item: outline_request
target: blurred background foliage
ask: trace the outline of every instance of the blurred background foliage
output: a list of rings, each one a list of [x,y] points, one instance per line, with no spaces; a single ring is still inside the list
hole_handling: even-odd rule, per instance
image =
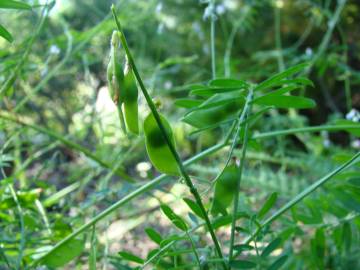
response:
[[[33,1],[26,2],[33,6],[32,11],[0,10],[0,24],[5,26],[14,37],[12,44],[0,38],[0,105],[2,114],[19,116],[23,120],[56,133],[64,139],[80,143],[98,157],[136,179],[136,183],[127,183],[113,171],[104,168],[85,155],[38,130],[0,119],[0,165],[1,169],[0,196],[0,250],[11,266],[16,261],[20,239],[19,217],[8,187],[9,182],[14,184],[21,202],[26,239],[23,261],[29,262],[38,248],[55,243],[95,214],[119,199],[157,174],[148,162],[142,138],[128,138],[120,130],[116,112],[106,91],[106,71],[111,33],[115,27],[109,11],[111,4],[115,2],[136,62],[151,94],[162,101],[162,111],[171,121],[182,157],[187,158],[219,141],[223,133],[221,129],[190,136],[191,128],[180,121],[185,110],[174,106],[175,99],[189,96],[189,84],[209,81],[211,77],[210,18],[207,1],[183,0],[85,0]],[[338,119],[360,120],[357,114],[360,107],[360,4],[358,0],[275,0],[217,0],[215,8],[216,20],[216,72],[218,77],[230,77],[255,82],[260,82],[275,73],[302,61],[314,61],[308,74],[315,86],[305,88],[299,93],[316,99],[317,108],[297,112],[277,111],[271,112],[257,122],[253,132],[260,132],[330,123]],[[356,179],[351,183],[335,181],[297,207],[278,224],[279,228],[294,229],[289,235],[293,241],[283,248],[294,255],[288,263],[288,269],[356,269],[360,267],[358,256],[360,219],[359,172],[357,167],[351,176],[339,176],[342,180]],[[279,192],[282,203],[297,194],[314,180],[324,175],[360,147],[358,134],[322,132],[283,137],[261,141],[251,146],[243,187],[242,208],[248,211],[257,210],[271,190]],[[99,264],[119,269],[125,265],[115,253],[127,247],[143,257],[152,245],[144,242],[143,228],[154,225],[164,233],[170,231],[165,224],[157,224],[159,201],[175,202],[188,193],[181,183],[167,182],[156,190],[136,200],[97,226],[99,241]],[[210,179],[218,173],[224,160],[224,150],[192,166],[190,170],[201,190],[206,191]],[[330,236],[317,256],[313,256],[315,247],[309,244],[320,227]],[[142,97],[139,104],[142,119],[148,110]],[[85,264],[86,254],[72,263]],[[3,87],[9,79],[13,79],[9,87]],[[0,259],[0,269],[8,264]],[[186,207],[179,207],[179,212],[186,212]],[[344,189],[343,184],[350,185],[351,189]],[[340,241],[343,236],[347,242]]]

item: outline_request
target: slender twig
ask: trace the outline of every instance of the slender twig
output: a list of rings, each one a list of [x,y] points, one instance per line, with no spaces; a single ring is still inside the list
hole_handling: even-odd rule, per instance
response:
[[[281,21],[280,8],[276,6],[274,8],[274,13],[275,21],[274,19],[275,33],[275,42],[277,54],[278,66],[279,72],[281,72],[285,70],[285,66],[282,48],[281,33]]]
[[[360,151],[350,159],[339,167],[334,170],[327,175],[315,182],[300,193],[278,210],[270,217],[261,224],[248,238],[244,240],[244,244],[250,243],[261,231],[265,227],[269,225],[287,211],[306,197],[312,193],[321,186],[323,185],[333,177],[342,171],[348,168],[355,163],[360,156]]]
[[[191,249],[192,249],[195,256],[196,260],[198,264],[198,267],[201,267],[201,264],[198,252],[197,252],[195,243],[194,242],[189,231],[186,231],[186,234],[189,239],[189,240],[191,244]]]
[[[242,150],[240,159],[240,163],[238,166],[239,173],[239,177],[237,180],[234,198],[233,203],[233,210],[231,228],[230,242],[229,257],[229,261],[231,261],[233,256],[233,252],[235,236],[236,217],[238,210],[239,199],[240,187],[243,171],[245,160],[248,141],[249,122],[245,122],[245,123],[244,128],[244,136]],[[250,91],[248,99],[249,108],[245,111],[244,121],[247,119],[251,111],[251,103],[253,92],[252,88]],[[235,138],[233,141],[232,149],[234,149],[237,143],[239,135],[240,128],[240,124],[238,127],[238,132],[236,132]],[[230,268],[231,270],[231,265]]]
[[[120,200],[111,205],[89,221],[74,231],[55,245],[55,246],[40,257],[36,259],[32,262],[30,266],[37,265],[44,257],[53,253],[59,248],[63,246],[75,237],[83,233],[89,228],[115,211],[119,208],[131,201],[135,198],[153,189],[165,180],[170,178],[168,175],[162,174],[132,192]],[[286,135],[304,132],[317,132],[322,130],[335,131],[349,129],[359,129],[359,125],[352,125],[326,126],[321,126],[301,128],[271,132],[264,133],[252,136],[252,139],[262,139],[277,136]],[[205,150],[185,161],[183,165],[188,166],[222,149],[229,144],[227,140],[223,142],[215,145]]]
[[[282,136],[287,135],[299,133],[314,132],[327,131],[332,132],[344,130],[355,130],[360,129],[360,128],[359,124],[350,124],[348,125],[323,125],[307,127],[297,128],[267,132],[262,133],[254,135],[251,139],[262,139],[270,137]]]
[[[210,4],[209,4],[211,11],[210,19],[211,23],[211,38],[210,42],[211,44],[211,57],[212,75],[212,79],[215,79],[216,77],[216,62],[215,37],[215,23],[216,19],[215,8],[215,0],[211,0]]]
[[[44,87],[49,80],[59,72],[62,67],[68,60],[71,54],[72,48],[73,39],[71,34],[68,28],[68,25],[62,20],[59,21],[63,24],[65,35],[67,38],[67,47],[65,55],[61,61],[53,68],[50,71],[38,85],[27,95],[19,102],[17,104],[15,108],[14,107],[14,112],[18,112],[35,94],[36,93]]]
[[[32,47],[42,28],[45,22],[50,9],[50,5],[46,2],[43,9],[38,23],[35,31],[28,43],[26,49],[21,58],[18,62],[15,68],[0,89],[0,100],[5,93],[11,86],[16,80],[18,76],[20,71],[28,57],[28,56],[31,51]]]
[[[162,122],[159,114],[144,84],[136,66],[133,58],[128,46],[127,41],[125,36],[121,25],[116,14],[114,4],[111,8],[117,27],[120,33],[120,39],[125,51],[136,78],[139,84],[141,90],[151,111],[164,138],[179,168],[181,174],[184,179],[187,186],[194,197],[200,209],[204,216],[206,224],[210,234],[215,246],[215,248],[219,257],[223,259],[223,257],[220,245],[213,228],[206,210],[202,202],[200,195],[195,187],[192,182],[179,155]],[[226,263],[223,263],[223,268],[227,269]]]
[[[98,157],[86,148],[72,141],[64,136],[46,128],[31,124],[19,119],[20,118],[7,115],[0,112],[0,118],[9,121],[25,126],[26,126],[39,132],[45,134],[54,139],[61,142],[65,145],[82,153],[87,157],[97,163],[101,166],[108,169],[114,169],[114,167],[108,163],[104,161]],[[131,182],[135,182],[135,180],[127,175],[124,171],[116,170],[116,174],[120,176],[124,179]]]
[[[19,251],[16,262],[16,269],[21,269],[21,264],[23,257],[25,247],[26,243],[26,238],[25,229],[24,216],[23,211],[17,196],[16,192],[11,184],[8,185],[10,192],[17,207],[17,209],[19,216],[20,227],[21,235],[20,242]],[[4,171],[3,174],[5,175]]]
[[[260,232],[264,227],[268,225],[273,221],[298,203],[304,198],[309,195],[317,188],[333,177],[337,174],[349,168],[360,156],[360,152],[359,152],[354,156],[347,162],[343,164],[334,170],[326,176],[317,181],[311,186],[307,188],[296,197],[290,201],[262,224],[256,223],[257,227],[256,231],[243,242],[243,244],[249,244]],[[153,261],[159,256],[165,253],[177,241],[173,241],[162,247],[156,254],[155,254],[144,263],[141,268],[142,269]],[[206,224],[200,222],[198,225],[188,231],[193,232]],[[233,257],[237,257],[240,254],[236,253]],[[302,198],[299,198],[300,194],[302,195]],[[313,187],[316,185],[314,189]]]
[[[338,5],[333,15],[328,22],[328,28],[321,42],[317,52],[312,58],[309,66],[307,70],[305,70],[307,74],[308,73],[313,65],[314,65],[323,54],[326,50],[330,41],[332,34],[337,23],[340,18],[341,13],[347,1],[348,0],[338,0]]]

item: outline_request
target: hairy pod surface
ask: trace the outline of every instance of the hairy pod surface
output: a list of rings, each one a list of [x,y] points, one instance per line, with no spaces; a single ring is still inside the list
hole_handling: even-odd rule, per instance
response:
[[[138,115],[138,89],[134,75],[128,59],[126,59],[125,67],[124,72],[124,88],[123,93],[124,111],[126,124],[129,131],[135,134],[139,134]]]
[[[113,31],[111,39],[110,53],[110,57],[109,62],[107,68],[107,77],[109,93],[110,96],[117,108],[119,115],[121,128],[126,132],[126,126],[125,128],[124,118],[122,110],[122,106],[124,99],[123,95],[124,83],[124,76],[123,69],[118,53],[119,46],[120,42],[119,37],[119,31]]]
[[[144,119],[144,126],[145,140],[147,152],[150,160],[156,169],[161,172],[166,174],[173,175],[179,175],[179,169],[176,161],[171,152],[161,131],[152,113],[151,113]],[[164,116],[160,114],[160,119],[166,130],[166,131],[172,142],[175,146],[175,141],[173,133],[170,125]]]

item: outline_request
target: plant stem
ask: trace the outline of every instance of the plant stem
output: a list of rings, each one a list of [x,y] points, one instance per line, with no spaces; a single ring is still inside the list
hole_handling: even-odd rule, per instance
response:
[[[162,122],[161,121],[159,113],[157,111],[156,107],[151,98],[141,78],[131,53],[128,46],[127,41],[120,23],[118,19],[116,14],[114,5],[112,5],[111,9],[118,29],[120,33],[120,38],[122,45],[124,48],[130,64],[133,70],[135,76],[139,84],[141,90],[153,115],[162,134],[179,168],[181,174],[184,179],[187,186],[194,197],[205,218],[205,221],[219,257],[223,259],[221,248],[216,236],[208,215],[202,202],[200,195],[195,187],[186,171],[185,167],[170,138]],[[223,263],[223,268],[227,269],[226,263]]]
[[[274,10],[275,22],[275,42],[277,54],[278,66],[279,72],[281,72],[285,70],[285,65],[283,55],[281,37],[281,21],[280,8],[275,6]]]
[[[327,175],[317,181],[308,187],[300,193],[278,210],[270,217],[261,224],[244,242],[244,244],[248,244],[261,232],[262,228],[269,225],[287,211],[306,197],[312,193],[318,188],[323,185],[329,180],[336,175],[342,171],[353,165],[360,156],[360,152],[359,152],[353,156],[353,157],[343,164]]]
[[[358,124],[351,124],[347,125],[322,125],[309,127],[297,128],[267,132],[258,134],[253,136],[252,139],[262,139],[270,137],[280,136],[298,133],[313,132],[328,131],[353,130],[360,129],[360,125]]]
[[[322,40],[317,52],[312,58],[309,67],[306,71],[309,72],[311,68],[323,54],[326,50],[335,27],[337,23],[340,18],[341,13],[347,1],[348,0],[339,0],[335,11],[331,18],[328,22],[328,28]]]
[[[30,267],[35,265],[39,263],[45,256],[49,255],[75,237],[79,235],[113,212],[133,199],[153,189],[163,181],[170,178],[167,174],[162,174],[139,188],[135,190],[103,211],[86,223],[74,231],[59,242],[54,246],[47,252],[40,257],[36,259],[31,263]],[[224,147],[224,143],[220,143],[196,155],[184,162],[184,165],[187,166],[215,152],[216,152]]]
[[[211,42],[211,56],[212,74],[212,79],[215,79],[216,77],[216,66],[215,41],[215,23],[216,19],[215,10],[215,0],[211,0],[210,5],[209,3],[211,10],[211,18],[210,16],[211,24]]]
[[[59,141],[65,145],[82,153],[87,157],[97,163],[101,166],[108,169],[113,169],[113,166],[112,166],[98,157],[86,148],[70,140],[64,136],[53,131],[40,126],[34,125],[21,120],[17,116],[16,118],[8,115],[6,115],[0,112],[0,119],[2,119],[16,123],[30,128],[47,135],[55,140]],[[124,171],[117,170],[115,174],[130,182],[135,182],[135,180],[127,175]]]
[[[23,257],[26,242],[25,225],[24,220],[24,216],[23,211],[17,196],[16,192],[13,187],[12,184],[9,184],[8,187],[15,203],[17,207],[17,210],[19,215],[20,229],[21,233],[20,242],[19,251],[16,262],[16,268],[14,269],[21,269],[21,264]]]
[[[151,190],[165,180],[170,178],[168,175],[162,174],[129,194],[120,200],[111,205],[89,221],[60,241],[51,249],[40,257],[36,259],[31,263],[30,267],[39,263],[45,256],[49,255],[75,237],[81,234],[95,224],[135,198]],[[277,131],[259,134],[252,137],[254,139],[262,139],[276,136],[285,135],[303,132],[315,132],[323,130],[334,131],[348,129],[359,129],[359,125],[352,125],[324,126],[319,126]],[[184,162],[184,165],[187,166],[212,154],[224,148],[228,143],[228,139],[223,142],[215,145],[197,154]],[[44,129],[37,126],[31,125],[11,117],[5,117],[0,112],[0,118],[18,123],[34,129],[40,132],[44,132]],[[62,136],[55,133],[57,135],[52,138],[58,139],[63,137]],[[46,131],[45,134],[49,134]]]
[[[190,243],[191,243],[191,247],[196,259],[197,263],[198,263],[198,267],[201,267],[201,263],[198,253],[196,249],[196,246],[188,230],[187,232],[186,230],[186,234],[189,239]]]
[[[231,261],[233,256],[234,241],[235,237],[236,216],[238,209],[239,195],[240,191],[240,187],[245,160],[248,140],[249,123],[246,121],[251,111],[251,102],[254,90],[250,89],[249,95],[247,100],[248,108],[244,108],[245,113],[244,118],[245,123],[244,130],[244,134],[243,145],[241,154],[240,163],[238,168],[239,170],[239,177],[237,180],[235,193],[233,205],[233,210],[231,228],[230,242],[229,257],[229,261]],[[232,149],[234,149],[237,143],[239,137],[240,129],[240,123],[238,123],[238,129],[235,135],[235,139],[233,141]],[[231,265],[230,268],[231,270]]]
[[[38,23],[34,33],[30,39],[27,45],[26,49],[21,58],[18,62],[15,68],[12,72],[8,79],[6,80],[0,89],[0,100],[2,99],[3,95],[6,95],[6,92],[16,80],[18,77],[20,71],[28,57],[29,54],[36,39],[39,35],[42,28],[45,22],[50,10],[50,6],[46,2],[43,9]]]

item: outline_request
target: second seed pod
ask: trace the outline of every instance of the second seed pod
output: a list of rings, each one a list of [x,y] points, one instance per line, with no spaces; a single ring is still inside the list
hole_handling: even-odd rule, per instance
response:
[[[157,170],[163,173],[171,175],[179,175],[179,169],[176,161],[172,154],[164,137],[152,113],[151,113],[144,119],[144,130],[146,147],[149,158],[151,162]],[[170,125],[164,116],[160,114],[161,121],[164,126],[169,137],[173,144],[175,146],[175,141],[173,133]]]

